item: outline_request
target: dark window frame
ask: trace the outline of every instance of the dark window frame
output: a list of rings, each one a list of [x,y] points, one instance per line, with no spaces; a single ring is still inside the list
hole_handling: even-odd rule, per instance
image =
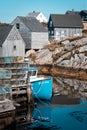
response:
[[[20,29],[20,24],[18,23],[16,23],[16,28],[19,29]]]
[[[16,45],[14,45],[13,48],[13,50],[16,50]]]

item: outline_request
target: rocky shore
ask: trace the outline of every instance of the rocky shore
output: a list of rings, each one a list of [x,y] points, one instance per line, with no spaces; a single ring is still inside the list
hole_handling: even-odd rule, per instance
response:
[[[55,66],[43,65],[44,66],[39,66],[39,74],[49,75],[56,76],[61,76],[69,78],[69,77],[74,78],[80,79],[87,80],[87,69],[76,68],[68,67]]]
[[[60,75],[66,76],[70,77],[69,76],[82,79],[86,79],[87,81],[87,37],[82,37],[84,36],[80,37],[69,38],[65,40],[61,41],[51,41],[48,45],[44,47],[40,50],[36,52],[35,51],[31,51],[33,53],[27,52],[26,54],[29,59],[31,58],[32,60],[32,65],[36,65],[39,66],[39,73],[42,74]]]

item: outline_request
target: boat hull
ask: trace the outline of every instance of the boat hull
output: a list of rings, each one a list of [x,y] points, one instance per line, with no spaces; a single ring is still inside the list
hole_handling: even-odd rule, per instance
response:
[[[32,92],[33,98],[37,98],[46,100],[50,100],[52,96],[52,81],[53,83],[52,78],[53,77],[49,77],[49,78],[40,79],[39,81],[39,79],[35,81],[31,81]]]

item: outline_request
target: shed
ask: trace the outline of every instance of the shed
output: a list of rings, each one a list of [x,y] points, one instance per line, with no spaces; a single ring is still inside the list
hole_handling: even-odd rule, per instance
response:
[[[20,56],[24,56],[25,54],[25,44],[19,32],[15,27],[15,26],[10,25],[6,25],[4,26],[0,26],[0,57],[9,57]]]
[[[46,28],[42,26],[42,25],[36,18],[32,17],[23,17],[19,16],[15,18],[15,19],[11,24],[16,26],[16,27],[19,31],[26,45],[25,47],[26,51],[30,49],[36,49],[36,50],[40,49],[45,45],[48,43],[48,32]]]
[[[80,36],[82,35],[83,24],[82,23],[81,17],[77,14],[70,14],[72,15],[66,14],[51,14],[49,18],[48,24],[49,38],[51,38],[59,40],[64,39],[69,37]]]

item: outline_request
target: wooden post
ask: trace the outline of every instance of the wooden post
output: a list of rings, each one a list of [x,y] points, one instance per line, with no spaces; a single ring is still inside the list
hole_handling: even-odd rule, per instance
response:
[[[26,82],[27,86],[27,91],[28,103],[32,103],[33,106],[34,104],[34,100],[32,96],[32,93],[30,81],[30,76],[28,71],[27,76]]]

